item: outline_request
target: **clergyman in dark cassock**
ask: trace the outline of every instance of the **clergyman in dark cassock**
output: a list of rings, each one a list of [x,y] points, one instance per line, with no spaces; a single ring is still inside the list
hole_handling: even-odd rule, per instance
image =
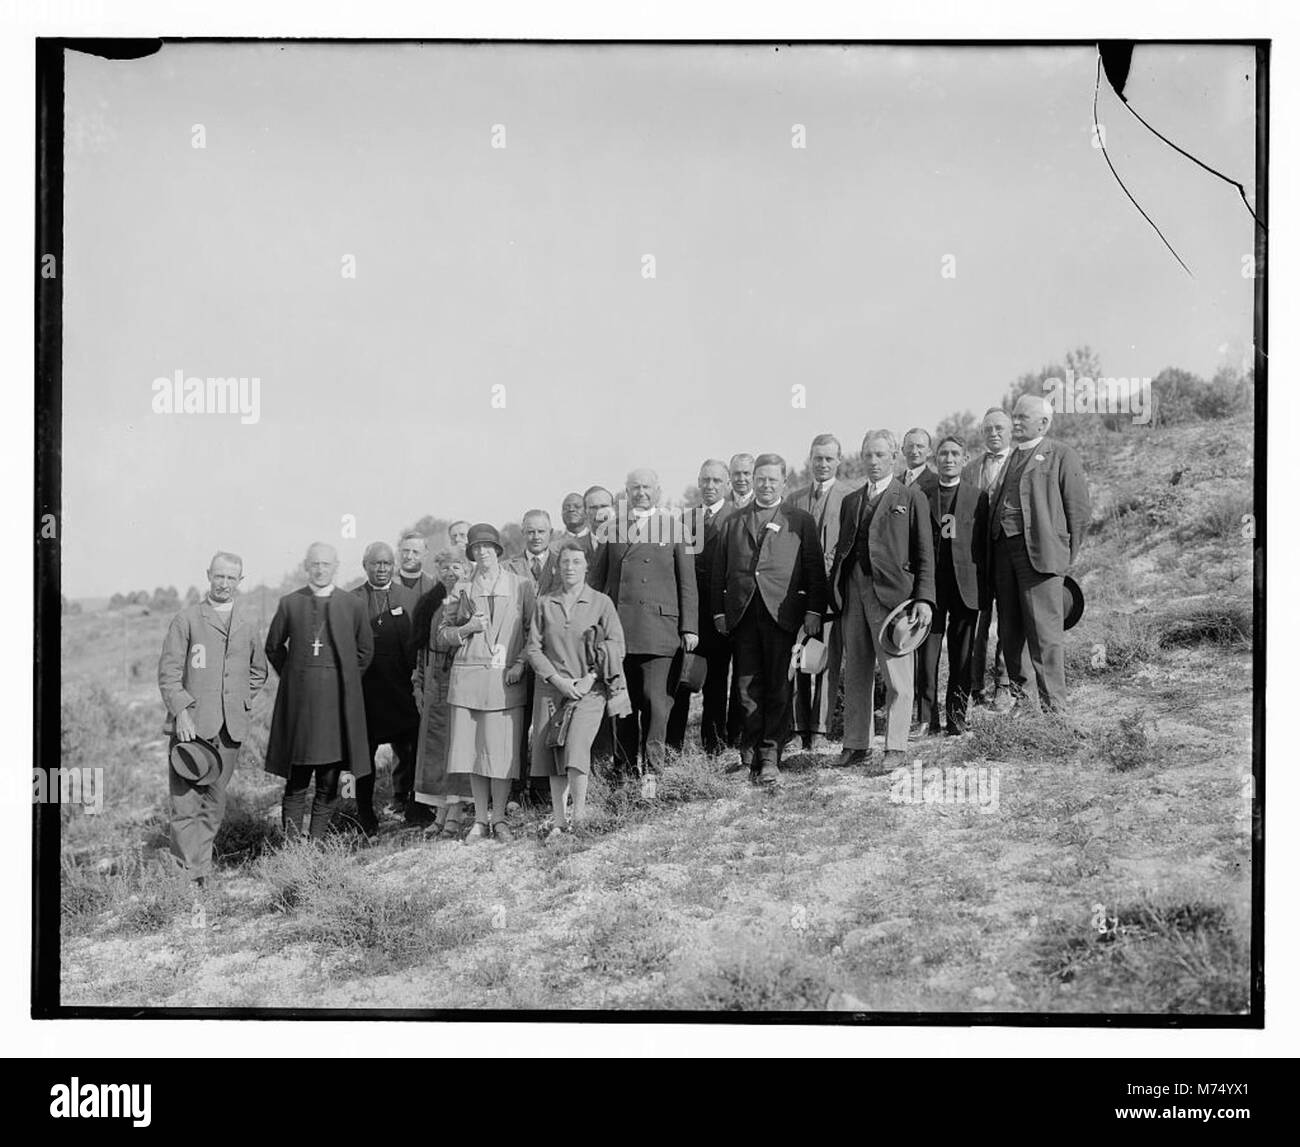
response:
[[[296,835],[300,831],[309,786],[316,781],[311,810],[310,836],[320,839],[329,829],[337,810],[341,775],[346,770],[359,779],[372,771],[366,726],[362,676],[373,655],[373,642],[365,608],[356,597],[333,586],[338,559],[333,547],[318,542],[310,548],[304,566],[309,580],[308,585],[281,598],[267,635],[266,654],[279,679],[265,762],[265,770],[286,780],[281,816],[287,833]]]
[[[391,815],[402,816],[412,823],[428,818],[414,803],[416,740],[419,721],[411,680],[417,658],[412,625],[419,598],[393,578],[394,562],[392,549],[379,541],[367,547],[362,563],[368,580],[352,592],[364,605],[372,634],[375,653],[362,678],[370,759],[381,744],[389,744],[393,750]],[[376,777],[374,771],[356,782],[358,817],[363,831],[372,836],[378,829],[373,797]]]
[[[954,735],[965,732],[970,688],[971,654],[977,622],[980,597],[978,551],[984,544],[976,529],[980,490],[963,476],[965,444],[957,437],[945,437],[936,447],[938,481],[928,489],[935,556],[935,603],[931,629],[923,649],[917,652],[922,666],[918,717],[929,732],[938,733],[941,724],[938,700],[939,665],[946,635],[948,654],[948,672],[944,704],[947,732]]]

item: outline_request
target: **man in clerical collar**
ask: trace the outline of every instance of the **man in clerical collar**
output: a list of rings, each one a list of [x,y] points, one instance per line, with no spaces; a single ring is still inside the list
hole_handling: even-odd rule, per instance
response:
[[[327,833],[334,818],[345,769],[357,782],[371,774],[373,752],[369,751],[362,677],[374,654],[374,640],[361,595],[334,591],[339,558],[333,546],[318,542],[309,547],[303,566],[309,584],[281,598],[267,636],[265,654],[280,678],[265,759],[265,770],[286,780],[281,815],[287,834],[298,835],[306,808],[308,787],[315,781],[309,834],[316,840]]]
[[[396,575],[401,585],[415,593],[420,599],[438,584],[436,578],[423,570],[427,552],[427,540],[420,532],[412,530],[403,534],[399,540],[398,555],[399,567]]]
[[[362,563],[368,580],[352,592],[365,605],[375,652],[362,678],[369,756],[373,763],[377,749],[387,743],[393,752],[391,797],[383,812],[388,817],[416,825],[430,818],[427,809],[414,800],[416,742],[419,720],[411,684],[417,653],[413,636],[413,619],[420,596],[393,578],[395,564],[392,548],[379,540],[367,546]],[[378,832],[378,819],[373,805],[376,770],[355,782],[359,824],[368,837]]]
[[[918,721],[923,732],[938,733],[942,724],[938,697],[939,665],[946,635],[948,655],[948,677],[943,710],[947,734],[958,735],[965,732],[970,685],[971,651],[978,618],[981,563],[976,560],[976,518],[979,501],[978,486],[962,477],[967,457],[963,441],[952,435],[941,439],[935,453],[938,481],[929,491],[936,567],[936,597],[931,630],[923,649],[917,652]]]
[[[910,600],[915,602],[914,614],[921,623],[929,620],[934,596],[933,546],[928,499],[917,485],[907,486],[893,476],[898,452],[895,436],[889,430],[871,430],[864,437],[861,455],[868,483],[847,496],[842,503],[838,545],[831,577],[831,592],[842,618],[846,662],[845,679],[844,751],[839,765],[866,765],[874,775],[882,775],[902,764],[909,737],[914,686],[913,653],[894,656],[879,646],[879,634],[890,611]],[[886,734],[884,759],[871,757],[874,728],[873,685],[877,663],[886,687]]]
[[[787,497],[787,504],[808,512],[816,523],[828,577],[838,544],[841,506],[845,497],[862,483],[858,480],[846,480],[838,477],[842,456],[841,444],[833,433],[820,433],[812,439],[808,461],[811,483]],[[815,676],[801,673],[795,676],[794,729],[804,750],[824,751],[832,710],[839,693],[844,652],[842,627],[834,620],[824,624],[822,639],[826,642],[828,658],[826,671]]]
[[[963,476],[965,481],[974,485],[979,491],[977,534],[981,538],[987,535],[989,501],[995,494],[1011,451],[1012,424],[1010,415],[1001,406],[990,408],[983,417],[981,431],[985,449],[983,454],[969,462]],[[976,553],[981,565],[981,606],[971,653],[971,703],[978,706],[990,704],[998,708],[1003,697],[1010,706],[1010,682],[1006,673],[1000,634],[995,645],[994,662],[995,685],[992,698],[986,697],[987,657],[990,630],[995,609],[992,572],[985,564],[986,554]]]
[[[236,767],[240,745],[248,733],[249,711],[267,676],[267,663],[256,621],[235,598],[242,578],[242,558],[223,551],[214,555],[207,570],[209,592],[203,601],[183,608],[173,619],[164,640],[158,668],[159,688],[172,730],[167,754],[180,742],[204,741],[215,748],[221,761],[217,778],[198,785],[169,767],[171,854],[201,888],[212,872],[212,846],[224,815],[228,785]]]
[[[737,509],[742,509],[752,501],[754,496],[754,487],[753,483],[755,462],[754,456],[747,453],[738,453],[731,458],[729,465],[729,476],[733,503]]]
[[[903,440],[902,451],[904,467],[899,476],[906,487],[917,483],[924,492],[928,493],[937,480],[934,470],[929,466],[932,455],[932,439],[930,433],[923,428],[915,427],[906,433]]]

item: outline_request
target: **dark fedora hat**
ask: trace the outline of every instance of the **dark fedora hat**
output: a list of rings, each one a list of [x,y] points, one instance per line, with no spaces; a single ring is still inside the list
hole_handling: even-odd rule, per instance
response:
[[[499,532],[495,527],[487,523],[479,523],[471,526],[468,531],[465,549],[468,556],[472,557],[474,553],[474,548],[477,544],[486,543],[493,545],[499,557],[504,552]]]
[[[178,740],[172,747],[169,755],[170,765],[179,776],[199,786],[207,786],[216,780],[220,774],[222,763],[220,753],[214,745],[201,739],[186,742]]]
[[[1063,580],[1064,584],[1064,629],[1068,630],[1074,627],[1083,615],[1085,607],[1085,600],[1081,589],[1077,582],[1070,576],[1066,575]]]
[[[878,646],[891,656],[905,656],[924,643],[929,633],[931,623],[919,621],[915,613],[916,601],[909,599],[893,609],[883,621],[878,637]]]
[[[704,658],[692,652],[686,652],[683,648],[679,648],[670,666],[668,686],[670,694],[676,694],[679,688],[683,688],[692,693],[700,692],[705,682],[707,673],[707,663]]]

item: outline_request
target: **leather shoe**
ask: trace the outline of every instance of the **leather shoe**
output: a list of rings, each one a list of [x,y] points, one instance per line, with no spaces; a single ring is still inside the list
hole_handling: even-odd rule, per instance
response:
[[[865,765],[870,759],[870,751],[863,749],[850,749],[846,748],[836,763],[836,767],[844,768]]]
[[[884,754],[881,764],[882,769],[886,772],[890,772],[897,768],[906,766],[906,754],[901,750],[887,750]]]
[[[775,762],[769,761],[763,764],[756,777],[755,783],[764,787],[776,785],[779,781],[779,767]]]

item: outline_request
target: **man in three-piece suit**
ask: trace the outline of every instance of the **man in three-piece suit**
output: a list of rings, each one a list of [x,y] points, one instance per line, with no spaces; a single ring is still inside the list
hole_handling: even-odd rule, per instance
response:
[[[362,559],[367,581],[352,591],[365,610],[372,636],[374,653],[362,679],[369,757],[372,763],[378,746],[389,743],[393,751],[392,798],[385,814],[417,823],[427,819],[427,812],[414,801],[416,738],[419,722],[411,682],[416,656],[412,624],[419,597],[393,578],[395,562],[392,549],[382,541],[369,544]],[[376,776],[373,770],[355,781],[359,823],[368,837],[379,830],[373,799]]]
[[[939,732],[938,677],[941,654],[946,634],[948,653],[948,674],[944,706],[947,733],[955,735],[965,732],[969,691],[971,649],[978,617],[981,557],[977,562],[976,551],[984,546],[975,529],[980,490],[962,476],[966,458],[964,442],[953,435],[941,439],[936,450],[937,482],[928,490],[935,557],[935,605],[930,633],[918,656],[921,665],[919,706],[920,722],[931,733]]]
[[[617,607],[626,642],[624,667],[633,713],[618,720],[618,739],[629,767],[643,759],[654,772],[663,765],[668,719],[673,699],[668,690],[669,669],[678,647],[692,653],[698,644],[698,593],[692,558],[685,543],[681,519],[659,507],[659,479],[653,470],[639,469],[629,473],[626,485],[628,516],[609,532],[610,540],[598,547],[599,585]]]
[[[861,480],[845,480],[837,477],[842,455],[841,445],[833,434],[826,433],[815,436],[810,449],[809,468],[813,479],[812,484],[788,496],[786,505],[810,513],[816,524],[828,577],[838,541],[841,506],[845,497],[862,484]],[[826,621],[823,626],[822,638],[827,645],[828,663],[826,671],[814,677],[800,672],[795,679],[794,712],[794,731],[801,739],[803,749],[822,749],[839,691],[843,657],[842,628],[836,621]]]
[[[715,754],[727,746],[728,679],[733,648],[729,638],[717,630],[709,607],[712,573],[717,557],[722,527],[736,511],[733,503],[727,499],[728,468],[721,460],[709,459],[701,466],[697,482],[703,504],[693,511],[689,520],[699,602],[699,644],[695,653],[705,659],[707,670],[702,693],[701,746],[707,754]],[[678,690],[669,719],[666,744],[678,751],[683,748],[691,696],[688,690]]]
[[[1088,489],[1080,458],[1072,447],[1047,437],[1053,409],[1040,395],[1021,395],[1012,413],[1013,450],[989,508],[989,551],[1005,662],[1014,698],[1034,711],[1042,705],[1058,713],[1066,708],[1064,661],[1064,575],[1079,551],[1090,515]],[[1036,689],[1030,689],[1023,662],[1026,647],[1036,680]]]
[[[206,741],[217,749],[221,764],[217,778],[206,785],[198,785],[169,768],[171,852],[190,876],[201,885],[212,870],[212,847],[224,814],[227,790],[248,725],[248,713],[268,674],[255,616],[235,596],[242,577],[242,560],[236,555],[219,551],[212,559],[207,572],[210,588],[205,600],[182,609],[170,623],[157,667],[160,692],[173,730],[168,748],[169,757],[177,742]]]
[[[754,460],[754,500],[725,523],[711,574],[711,608],[718,631],[731,635],[744,720],[738,745],[742,764],[749,764],[751,778],[764,785],[777,782],[782,749],[790,731],[791,693],[788,671],[792,648],[800,632],[818,638],[827,601],[826,572],[815,520],[807,512],[781,503],[786,480],[786,463],[781,456],[765,452]]]
[[[984,416],[980,427],[985,449],[983,454],[969,462],[962,479],[979,489],[975,535],[982,539],[988,536],[989,499],[995,494],[1011,451],[1011,417],[1002,407],[991,407]],[[980,571],[980,610],[971,655],[971,704],[996,703],[1000,692],[1009,698],[1010,684],[1005,668],[1000,631],[994,654],[994,696],[986,698],[987,652],[995,604],[992,571],[986,564],[990,557],[985,547],[976,553]]]
[[[281,810],[286,833],[299,834],[308,786],[315,780],[310,829],[311,838],[321,838],[328,830],[336,813],[342,772],[349,771],[357,781],[371,774],[362,677],[374,653],[372,633],[364,605],[354,596],[333,585],[339,559],[332,545],[313,543],[303,564],[309,584],[281,598],[267,635],[266,656],[280,677],[265,760],[266,771],[287,780]]]
[[[551,545],[552,537],[552,523],[546,510],[534,509],[526,512],[521,522],[525,545],[524,552],[511,558],[503,564],[515,574],[531,580],[538,597],[550,591],[556,580],[556,555]]]
[[[424,570],[424,563],[427,553],[427,539],[417,531],[408,531],[399,538],[397,582],[416,594],[417,600],[433,590],[438,583],[438,579]]]
[[[901,449],[903,464],[897,475],[905,486],[918,485],[923,493],[929,494],[930,490],[937,484],[937,476],[931,462],[933,454],[933,446],[931,434],[923,428],[915,427],[905,433]]]
[[[840,615],[846,656],[844,752],[839,765],[869,764],[874,721],[873,702],[875,665],[879,660],[886,687],[886,749],[882,762],[872,770],[878,775],[902,764],[909,733],[914,682],[913,653],[893,657],[877,649],[878,636],[888,612],[910,599],[915,601],[918,618],[928,621],[935,596],[932,535],[928,500],[915,483],[909,487],[893,475],[898,445],[890,430],[867,432],[861,449],[868,482],[843,500],[837,550],[830,581],[835,611]]]

